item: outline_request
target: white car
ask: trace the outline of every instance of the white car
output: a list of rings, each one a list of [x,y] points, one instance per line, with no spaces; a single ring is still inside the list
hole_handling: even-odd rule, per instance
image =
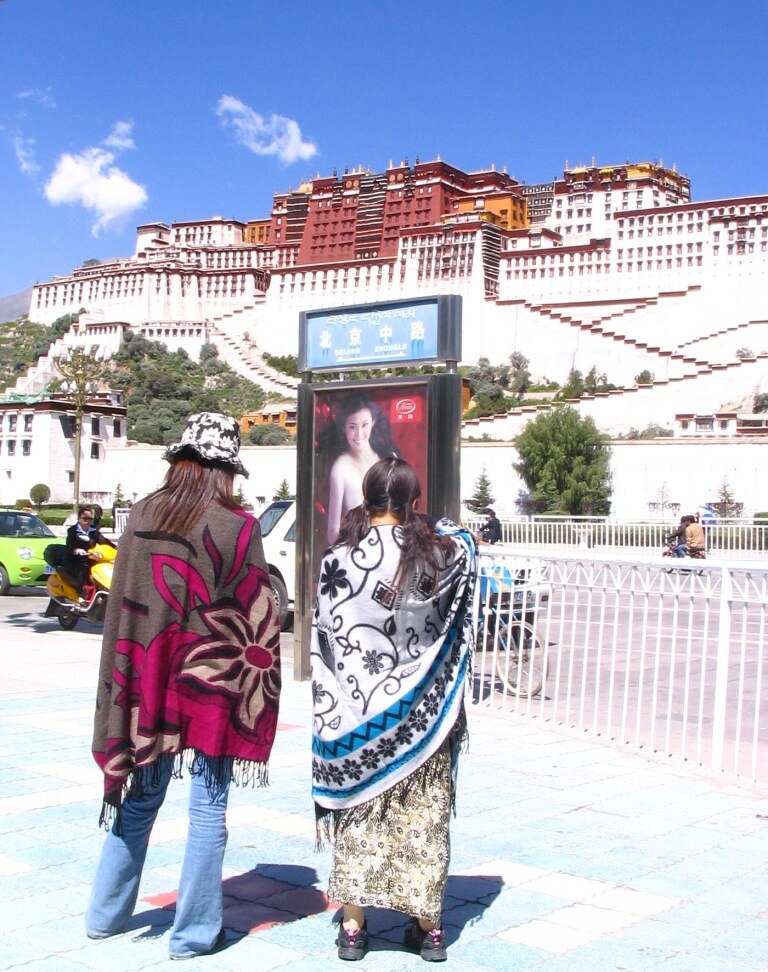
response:
[[[276,597],[278,610],[284,628],[290,626],[295,598],[296,518],[296,500],[275,500],[262,510],[258,517],[261,528],[264,552],[274,592]]]

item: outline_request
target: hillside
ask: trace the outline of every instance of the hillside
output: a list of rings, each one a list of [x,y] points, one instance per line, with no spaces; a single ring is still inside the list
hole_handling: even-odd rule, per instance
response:
[[[32,293],[32,287],[12,295],[0,298],[0,323],[13,322],[26,315],[29,310]]]
[[[124,391],[128,412],[128,437],[141,442],[151,444],[165,444],[178,440],[189,414],[201,411],[215,411],[239,416],[260,408],[266,400],[265,393],[259,386],[237,374],[219,359],[216,346],[209,344],[203,346],[199,361],[194,362],[183,349],[169,353],[165,345],[128,332],[120,350],[110,362],[108,374],[104,377],[111,387]]]
[[[183,349],[171,353],[164,344],[148,340],[129,331],[119,351],[109,362],[103,380],[112,388],[123,392],[127,406],[128,437],[147,444],[164,444],[177,440],[189,415],[199,411],[218,411],[238,416],[260,408],[268,398],[261,387],[237,374],[218,358],[218,349],[212,344],[204,345],[196,362]],[[0,388],[7,389],[47,351],[51,343],[67,331],[73,322],[72,316],[64,316],[49,326],[34,324],[24,318],[0,325]]]

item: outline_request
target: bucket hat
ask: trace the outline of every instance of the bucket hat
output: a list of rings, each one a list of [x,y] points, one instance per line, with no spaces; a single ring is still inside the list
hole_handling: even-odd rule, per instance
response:
[[[169,446],[162,457],[171,463],[181,455],[185,450],[189,450],[205,461],[222,463],[231,466],[235,473],[248,478],[249,474],[238,457],[240,446],[240,433],[237,421],[233,418],[219,413],[203,412],[191,415],[187,420],[186,427],[179,442]]]

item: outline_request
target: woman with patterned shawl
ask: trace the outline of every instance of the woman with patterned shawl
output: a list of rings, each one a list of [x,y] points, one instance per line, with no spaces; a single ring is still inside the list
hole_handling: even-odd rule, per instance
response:
[[[171,778],[181,776],[185,764],[190,775],[189,830],[169,948],[172,960],[210,953],[224,944],[222,878],[229,783],[266,782],[268,760],[276,730],[280,687],[279,622],[264,557],[258,521],[240,508],[233,496],[234,475],[248,475],[238,457],[240,438],[236,420],[213,412],[190,416],[181,440],[163,454],[171,464],[163,487],[134,506],[120,542],[105,624],[95,719],[93,754],[104,775],[103,823],[112,824],[101,855],[86,917],[86,931],[90,938],[105,938],[123,931],[135,905],[151,830]]]
[[[364,503],[346,514],[336,546],[326,552],[321,567],[311,646],[313,705],[313,792],[318,818],[318,836],[332,839],[333,859],[328,896],[345,907],[336,942],[340,959],[361,960],[369,943],[364,907],[373,906],[400,910],[412,916],[403,943],[430,962],[447,959],[441,916],[450,853],[449,820],[454,803],[457,757],[467,732],[463,698],[470,674],[472,650],[471,605],[476,568],[474,540],[449,520],[440,520],[435,531],[416,508],[422,490],[415,470],[402,459],[386,458],[374,463],[363,480]]]

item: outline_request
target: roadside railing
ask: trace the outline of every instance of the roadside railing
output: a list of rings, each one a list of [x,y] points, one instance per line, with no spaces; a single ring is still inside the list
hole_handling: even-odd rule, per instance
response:
[[[710,562],[658,558],[656,563],[561,556],[481,554],[481,574],[476,602],[477,645],[473,702],[480,706],[511,712],[526,719],[570,727],[637,750],[658,753],[756,781],[768,783],[768,567],[753,564],[717,565]]]
[[[608,552],[620,549],[632,548],[639,551],[660,552],[665,544],[665,537],[677,526],[677,522],[663,523],[657,521],[624,521],[603,517],[534,516],[501,520],[502,543],[528,549],[544,546],[557,548],[557,552],[593,549]],[[768,521],[723,520],[705,527],[705,538],[709,555],[742,558],[768,558]],[[466,526],[473,531],[479,529],[484,521],[484,517],[471,517],[466,520]]]

